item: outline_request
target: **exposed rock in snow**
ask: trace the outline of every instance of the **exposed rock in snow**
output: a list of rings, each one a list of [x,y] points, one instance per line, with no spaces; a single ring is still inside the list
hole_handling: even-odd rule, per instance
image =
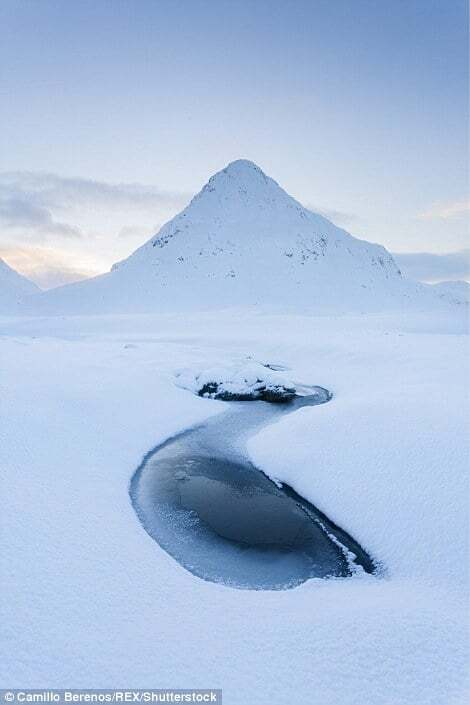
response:
[[[40,291],[39,287],[28,279],[11,268],[4,260],[0,258],[0,312],[6,314],[15,314],[19,302],[25,297],[39,293]]]
[[[29,309],[28,313],[91,313],[200,310],[253,306],[265,308],[314,312],[323,311],[366,311],[407,306],[414,302],[443,303],[428,288],[403,279],[391,255],[381,246],[357,239],[319,215],[308,211],[252,162],[239,159],[214,175],[185,209],[128,258],[116,264],[108,274],[46,292]]]
[[[203,370],[182,370],[177,373],[177,384],[203,397],[228,401],[239,401],[260,400],[285,403],[291,401],[296,395],[296,389],[293,383],[285,378],[285,376],[261,364],[254,362],[250,362],[243,364],[224,367],[213,367]]]

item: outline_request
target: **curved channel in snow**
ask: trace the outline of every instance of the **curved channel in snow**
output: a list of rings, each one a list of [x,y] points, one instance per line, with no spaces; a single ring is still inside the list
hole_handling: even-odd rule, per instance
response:
[[[311,578],[346,577],[358,571],[374,572],[374,563],[364,550],[347,534],[287,485],[278,486],[250,462],[245,449],[246,439],[262,426],[303,406],[322,404],[332,398],[328,391],[320,387],[314,387],[310,396],[298,397],[289,404],[272,404],[260,401],[232,402],[228,411],[211,419],[168,440],[148,453],[132,478],[129,491],[133,506],[145,530],[156,542],[185,568],[198,577],[242,589],[289,589]]]

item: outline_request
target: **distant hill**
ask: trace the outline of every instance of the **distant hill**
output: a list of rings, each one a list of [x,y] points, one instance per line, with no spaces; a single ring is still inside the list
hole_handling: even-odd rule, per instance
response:
[[[5,314],[16,314],[20,301],[26,297],[37,294],[41,291],[39,287],[28,279],[14,270],[2,259],[0,259],[0,313]]]

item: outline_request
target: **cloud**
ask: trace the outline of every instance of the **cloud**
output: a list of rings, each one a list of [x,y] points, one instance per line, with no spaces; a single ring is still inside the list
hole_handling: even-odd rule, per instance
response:
[[[23,247],[8,246],[0,248],[0,258],[5,260],[11,267],[25,276],[43,289],[47,289],[95,276],[98,272],[85,265],[81,266],[72,264],[67,254],[50,248],[34,247]]]
[[[450,253],[438,254],[422,252],[423,253],[402,253],[392,254],[402,272],[405,276],[412,279],[429,283],[434,283],[449,280],[463,280],[470,281],[470,249],[467,249]]]
[[[43,206],[37,204],[21,197],[5,197],[5,195],[0,193],[0,223],[3,230],[8,230],[21,229],[22,232],[33,231],[38,238],[42,240],[48,235],[55,235],[65,237],[74,237],[81,238],[82,234],[79,228],[55,220],[49,210]]]
[[[8,237],[21,229],[23,237],[40,242],[56,237],[74,238],[83,237],[82,229],[76,222],[90,217],[107,221],[109,215],[116,217],[120,214],[128,216],[129,212],[134,212],[154,222],[163,214],[175,212],[185,205],[189,199],[189,194],[163,191],[156,187],[133,183],[109,183],[88,179],[63,177],[51,173],[19,171],[0,173],[0,220],[1,232]]]
[[[327,219],[340,226],[345,226],[355,222],[359,220],[359,216],[354,214],[327,208],[323,208],[319,206],[315,206],[310,204],[306,206],[307,209],[322,216]]]
[[[190,198],[189,194],[165,191],[153,186],[136,183],[110,183],[90,179],[63,177],[52,173],[20,171],[0,173],[0,189],[5,189],[34,198],[44,205],[51,208],[60,208],[75,207],[79,205],[92,205],[128,207],[140,208],[144,206],[153,209],[159,206],[172,207],[182,207]]]
[[[417,217],[424,220],[431,219],[442,219],[446,220],[458,217],[470,212],[470,201],[466,200],[462,200],[445,204],[441,203],[437,203],[432,206],[426,211],[420,213]]]

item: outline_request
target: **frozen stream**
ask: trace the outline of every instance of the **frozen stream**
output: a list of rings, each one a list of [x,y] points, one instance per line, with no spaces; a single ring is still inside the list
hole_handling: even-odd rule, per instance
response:
[[[131,480],[130,495],[135,511],[148,534],[186,569],[203,579],[245,589],[285,589],[293,587],[311,578],[348,577],[357,570],[374,571],[374,563],[364,550],[347,534],[285,484],[279,487],[251,463],[246,454],[246,440],[261,427],[303,406],[321,404],[330,400],[330,394],[321,387],[314,387],[310,396],[298,397],[288,404],[273,404],[260,401],[231,402],[227,411],[166,441],[148,453]]]

